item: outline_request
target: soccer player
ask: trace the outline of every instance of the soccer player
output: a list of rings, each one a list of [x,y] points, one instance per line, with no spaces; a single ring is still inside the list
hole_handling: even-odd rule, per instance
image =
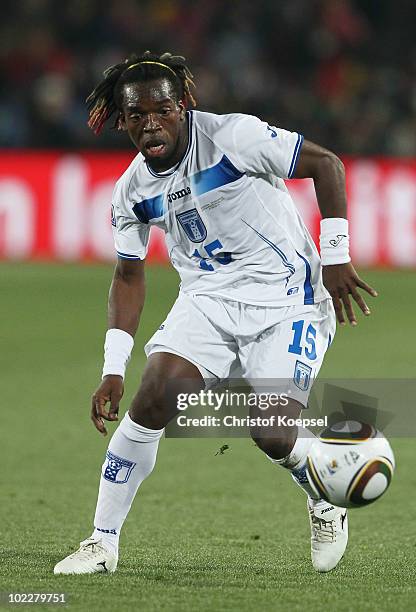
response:
[[[78,549],[55,566],[55,574],[115,572],[120,531],[139,486],[154,468],[159,441],[168,422],[178,413],[174,393],[204,390],[206,379],[224,380],[238,361],[242,377],[256,389],[256,380],[287,379],[292,391],[285,415],[296,418],[307,404],[311,383],[318,373],[335,332],[336,323],[357,325],[351,296],[366,316],[370,311],[357,288],[376,296],[376,291],[359,278],[350,261],[344,167],[336,155],[304,139],[300,134],[272,126],[255,117],[241,114],[218,115],[194,110],[192,76],[182,57],[146,53],[110,67],[88,99],[91,127],[97,134],[113,114],[116,126],[125,131],[139,152],[115,186],[112,203],[112,222],[118,259],[110,289],[103,378],[92,399],[91,418],[97,430],[106,436],[104,421],[117,421],[123,382],[145,298],[144,267],[151,225],[164,229],[169,256],[181,279],[180,293],[167,318],[145,346],[148,359],[139,390],[110,441],[101,475],[93,532]],[[312,533],[311,552],[314,569],[323,573],[334,568],[344,554],[348,537],[346,511],[317,498],[306,478],[305,461],[315,437],[303,428],[285,426],[266,431],[254,427],[251,434],[258,446],[274,464],[291,472],[296,483],[306,491]],[[321,258],[284,185],[284,179],[312,177],[321,214]]]

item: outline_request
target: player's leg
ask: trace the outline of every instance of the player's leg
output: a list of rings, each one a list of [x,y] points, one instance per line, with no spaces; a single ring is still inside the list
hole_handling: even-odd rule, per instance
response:
[[[144,371],[140,387],[131,404],[129,411],[125,415],[110,442],[103,467],[94,522],[95,529],[93,535],[96,539],[101,536],[104,543],[117,552],[120,531],[139,486],[154,468],[160,438],[167,423],[178,413],[176,401],[177,394],[199,392],[204,386],[204,381],[197,367],[182,357],[169,353],[158,352],[150,356]]]
[[[176,394],[196,392],[204,388],[204,380],[198,368],[182,357],[169,353],[158,352],[149,357],[139,390],[132,403],[110,441],[102,470],[92,536],[83,542],[79,550],[62,561],[55,566],[54,573],[89,573],[105,571],[116,571],[120,531],[140,485],[151,473],[155,464],[159,441],[165,426],[177,414],[176,401]]]
[[[295,419],[301,416],[303,406],[299,401],[292,399],[286,399],[283,405],[274,405],[274,402],[269,404],[267,409],[261,409],[257,405],[250,408],[250,416],[255,419],[260,418],[268,422],[268,426],[254,426],[250,428],[251,436],[258,446],[274,464],[279,465],[289,470],[294,480],[306,493],[312,500],[316,496],[307,479],[305,469],[307,456],[315,438],[312,432],[303,427],[287,424],[280,426],[276,425],[279,421]],[[283,380],[275,393],[284,392]]]
[[[254,343],[251,349],[247,345],[246,354],[240,355],[253,386],[266,382],[278,384],[281,392],[285,388],[289,390],[291,399],[287,406],[269,407],[267,412],[276,415],[286,415],[290,418],[297,418],[300,414],[302,407],[306,407],[312,383],[316,377],[322,364],[325,353],[335,333],[335,319],[332,304],[329,300],[311,307],[293,307],[286,310],[286,317],[269,330],[260,343]],[[306,492],[312,532],[312,559],[314,567],[319,571],[328,571],[337,565],[343,554],[346,547],[348,537],[346,513],[345,509],[336,508],[323,500],[317,499],[307,479],[306,472],[306,458],[316,436],[303,427],[285,427],[275,430],[253,430],[253,436],[257,444],[274,464],[290,471],[294,481]]]
[[[239,353],[244,378],[248,380],[256,392],[286,393],[288,400],[287,405],[283,401],[268,406],[267,413],[276,417],[299,418],[302,408],[306,407],[313,382],[317,376],[323,361],[324,356],[335,334],[335,317],[331,301],[327,300],[315,305],[303,305],[280,308],[270,308],[262,312],[248,308],[246,314],[253,331],[252,343],[248,341],[249,328],[244,342],[240,342]],[[308,430],[294,426],[264,428],[252,432],[257,444],[273,462],[292,471],[297,483],[309,493],[308,488],[304,486],[304,466],[308,452],[315,438]],[[256,406],[252,407],[252,416],[261,416],[266,413]],[[257,317],[260,323],[256,327]]]
[[[271,392],[286,393],[289,400],[286,406],[283,402],[268,407],[268,411],[277,417],[281,415],[291,418],[299,418],[302,408],[306,407],[313,382],[317,377],[327,350],[334,336],[335,330],[335,317],[331,300],[327,300],[315,305],[302,305],[266,310],[267,318],[262,312],[258,315],[266,331],[259,338],[255,337],[252,342],[245,342],[240,348],[239,353],[243,368],[243,375],[257,392],[264,392],[269,385]],[[255,437],[258,445],[273,462],[292,471],[297,483],[310,494],[309,490],[304,481],[306,457],[315,438],[312,433],[305,429],[295,425],[278,428],[263,428],[264,435],[257,431]],[[253,415],[261,415],[262,411],[255,407]],[[249,312],[250,318],[254,319],[255,312]]]
[[[314,435],[305,428],[284,426],[272,432],[268,428],[256,427],[251,429],[251,434],[257,445],[275,465],[280,466],[290,471],[292,478],[307,494],[307,507],[309,515],[311,530],[311,556],[313,567],[320,572],[327,572],[335,568],[343,556],[348,542],[348,522],[346,509],[337,507],[316,496],[308,481],[306,473],[306,462],[308,453],[315,439]],[[267,417],[280,415],[295,418],[300,416],[302,406],[296,401],[291,400],[282,412],[271,408],[262,413],[262,417]],[[255,410],[251,410],[251,416],[259,416]]]
[[[165,426],[177,412],[176,406],[177,394],[197,392],[205,386],[204,378],[222,377],[236,356],[236,348],[232,337],[216,327],[213,320],[207,316],[205,312],[214,312],[219,318],[223,317],[221,304],[204,296],[196,299],[181,293],[167,318],[149,341],[145,348],[148,360],[140,388],[130,407],[129,413],[125,415],[110,442],[102,472],[95,519],[95,529],[91,538],[82,543],[80,550],[66,558],[55,567],[55,573],[89,573],[99,571],[114,571],[117,564],[118,541],[120,530],[139,486],[152,471],[155,461],[159,441]],[[105,555],[107,561],[104,568],[97,561],[97,555]]]

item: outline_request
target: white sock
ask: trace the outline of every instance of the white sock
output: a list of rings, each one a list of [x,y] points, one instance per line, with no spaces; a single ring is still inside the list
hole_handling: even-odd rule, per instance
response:
[[[291,452],[285,458],[276,460],[270,457],[268,457],[274,464],[279,465],[291,471],[291,475],[295,483],[303,489],[311,500],[318,500],[319,498],[309,484],[306,473],[306,460],[309,451],[316,438],[310,431],[302,427],[298,427],[298,436]]]
[[[152,471],[155,464],[158,446],[163,430],[152,430],[135,423],[126,413],[110,441],[102,471],[94,523],[95,528],[92,536],[101,539],[106,547],[117,556],[120,531],[139,486]]]

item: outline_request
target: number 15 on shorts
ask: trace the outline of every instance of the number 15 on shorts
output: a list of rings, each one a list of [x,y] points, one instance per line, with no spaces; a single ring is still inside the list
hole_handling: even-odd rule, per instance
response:
[[[292,323],[293,338],[291,343],[288,348],[288,352],[298,355],[304,354],[309,360],[314,360],[317,358],[316,347],[316,330],[312,324],[308,325],[304,334],[305,320],[300,320]]]

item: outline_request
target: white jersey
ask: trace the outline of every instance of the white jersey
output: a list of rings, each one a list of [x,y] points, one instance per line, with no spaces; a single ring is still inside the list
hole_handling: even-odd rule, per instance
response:
[[[142,259],[146,256],[151,225],[164,229],[169,256],[181,279],[181,291],[192,294],[206,294],[256,305],[281,306],[293,304],[312,304],[330,297],[322,283],[320,260],[316,247],[296,209],[283,180],[293,176],[303,139],[302,135],[271,126],[255,117],[241,114],[220,115],[190,110],[187,114],[189,127],[189,141],[187,151],[178,165],[162,173],[153,172],[140,152],[116,184],[112,204],[112,219],[116,251],[121,258]]]

